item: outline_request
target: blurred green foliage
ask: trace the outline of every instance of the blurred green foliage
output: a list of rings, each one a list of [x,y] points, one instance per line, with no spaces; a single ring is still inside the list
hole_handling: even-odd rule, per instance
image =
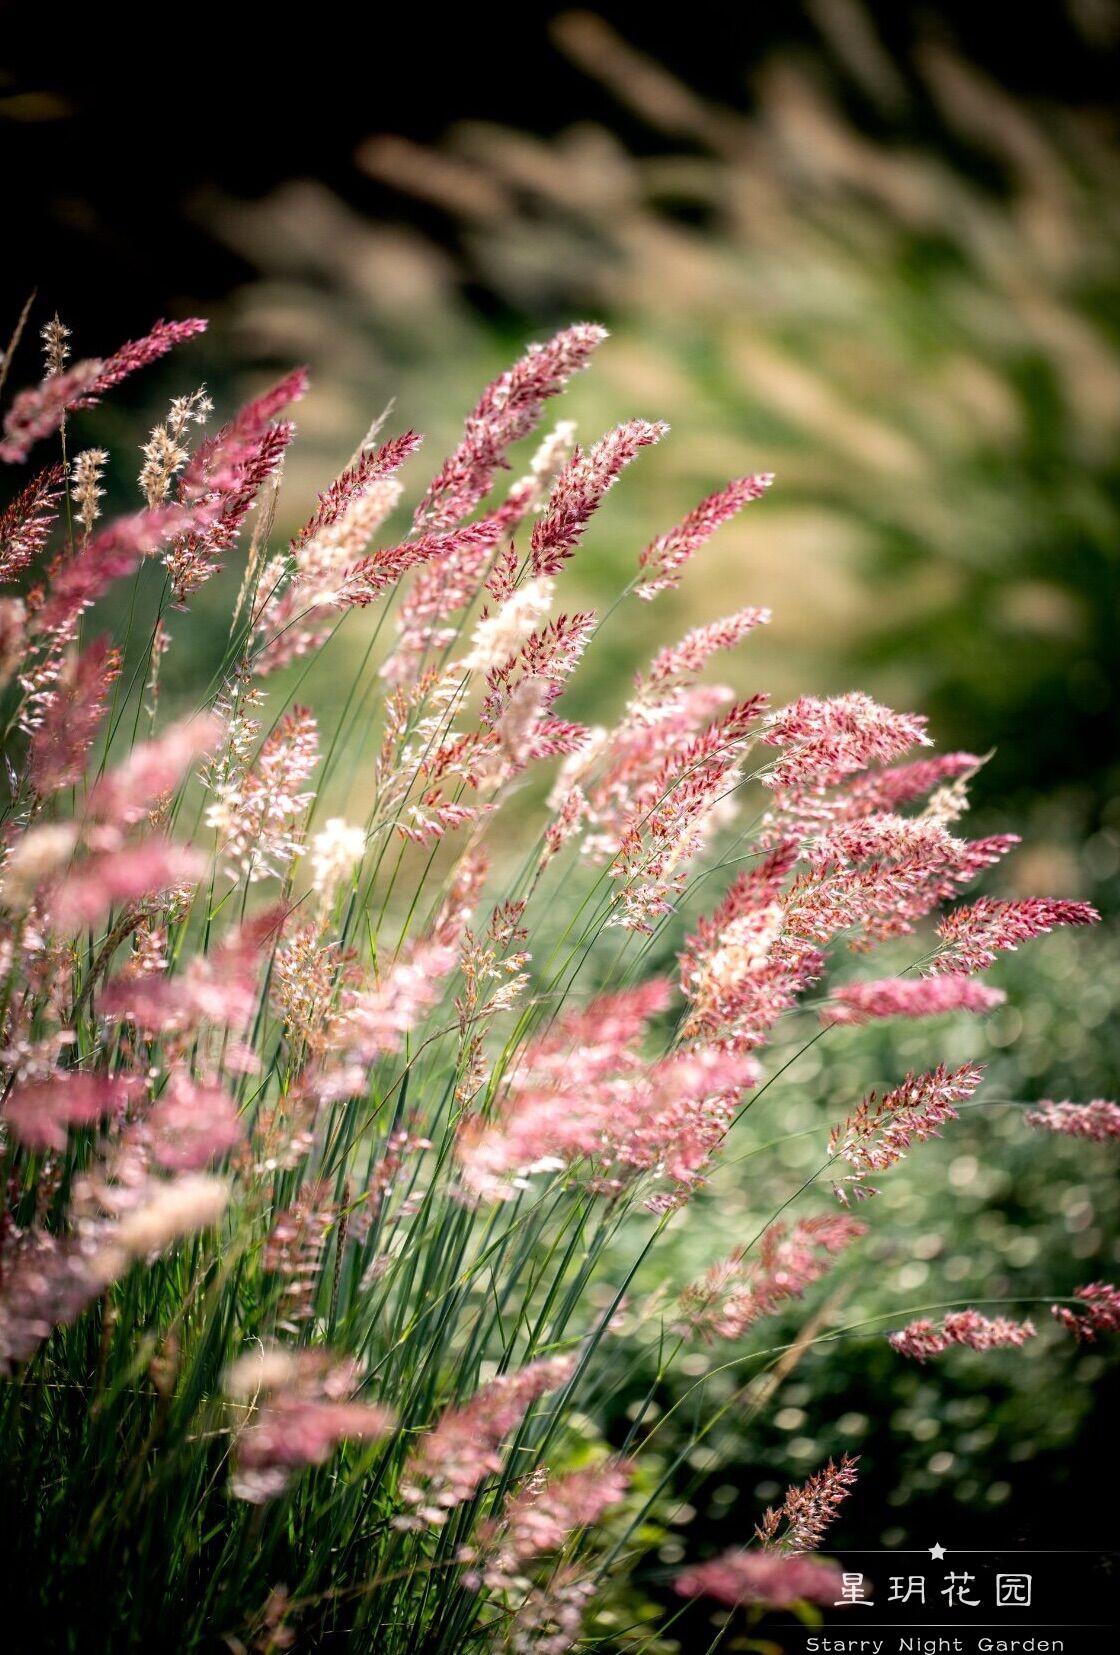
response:
[[[940,743],[996,751],[979,798],[1033,816],[1031,838],[1054,842],[1116,823],[1114,619],[1120,594],[1120,371],[1115,302],[1120,205],[1110,128],[1095,111],[1018,102],[965,59],[928,20],[904,52],[886,50],[855,0],[811,8],[818,49],[777,50],[761,64],[739,108],[707,102],[588,12],[561,17],[553,28],[558,47],[618,100],[616,125],[573,124],[547,136],[460,121],[434,149],[386,135],[362,146],[357,164],[402,202],[402,222],[366,221],[320,184],[294,180],[263,201],[215,204],[211,221],[262,274],[236,297],[230,319],[242,358],[307,356],[322,386],[306,423],[336,459],[389,396],[441,453],[454,432],[454,410],[533,333],[588,312],[615,330],[596,372],[567,398],[585,438],[629,414],[669,418],[674,434],[607,514],[570,583],[572,604],[612,594],[643,541],[736,471],[774,469],[778,486],[708,551],[680,606],[687,624],[730,602],[769,602],[779,623],[751,649],[756,679],[780,695],[845,688],[855,679],[887,701],[929,711]],[[614,668],[639,666],[649,637],[638,616],[619,643]],[[585,694],[609,687],[588,673]]]

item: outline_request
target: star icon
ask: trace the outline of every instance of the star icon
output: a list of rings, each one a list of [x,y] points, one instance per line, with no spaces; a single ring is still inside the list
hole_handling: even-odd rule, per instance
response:
[[[945,1555],[945,1549],[939,1542],[929,1548],[931,1558],[937,1560],[943,1559]]]

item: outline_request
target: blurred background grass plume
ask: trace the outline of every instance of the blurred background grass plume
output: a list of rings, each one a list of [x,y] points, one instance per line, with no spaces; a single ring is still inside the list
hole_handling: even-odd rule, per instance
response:
[[[303,39],[277,43],[279,72],[246,62],[231,35],[191,130],[177,136],[167,115],[196,69],[190,59],[110,109],[98,73],[108,43],[79,37],[57,66],[13,47],[0,102],[17,235],[3,280],[12,317],[32,286],[75,327],[79,354],[104,348],[161,313],[205,306],[215,318],[208,378],[222,404],[278,366],[306,360],[315,375],[286,498],[299,500],[395,396],[397,421],[427,431],[433,467],[479,389],[525,341],[580,315],[606,322],[615,337],[564,407],[588,440],[624,416],[666,417],[675,428],[656,465],[613,495],[573,572],[568,606],[610,599],[647,538],[733,474],[772,469],[776,488],[708,549],[670,617],[678,630],[735,602],[771,605],[777,621],[744,652],[751,680],[780,696],[861,687],[892,705],[928,711],[939,746],[996,752],[976,783],[977,830],[1023,832],[1000,889],[1090,896],[1115,912],[1120,864],[1116,619],[1120,580],[1120,189],[1113,82],[1120,17],[1115,0],[1050,0],[1008,26],[1000,8],[809,0],[793,8],[689,8],[690,24],[614,7],[521,19],[516,39],[477,41],[477,20],[449,20],[435,41],[406,18],[393,52],[339,51],[340,16],[327,7],[314,25],[321,66]],[[1082,1356],[1077,1389],[1063,1389],[1047,1341],[1030,1363],[951,1359],[935,1375],[897,1362],[879,1339],[807,1353],[765,1411],[734,1405],[668,1492],[662,1561],[677,1561],[682,1519],[737,1541],[746,1491],[759,1504],[840,1449],[863,1452],[865,1474],[845,1532],[892,1545],[951,1520],[976,1534],[998,1521],[1001,1541],[1050,1532],[1095,1479],[1094,1430],[1115,1411],[1118,1371],[1104,1350]],[[1116,1095],[1120,956],[1108,932],[1052,940],[1003,972],[1010,1005],[946,1058],[988,1058],[987,1104],[890,1189],[892,1247],[857,1277],[838,1269],[833,1325],[853,1323],[896,1305],[1021,1291],[1062,1292],[1117,1268],[1117,1199],[1111,1170],[1082,1146],[1048,1142],[1045,1167],[1013,1116],[1034,1099]],[[773,1203],[751,1188],[749,1157],[724,1167],[668,1251],[676,1288],[711,1262],[711,1227],[734,1241]],[[788,1175],[795,1184],[820,1144],[794,1135],[862,1080],[846,1075],[841,1038],[825,1068],[799,1068],[781,1107]],[[608,666],[587,675],[573,718],[617,702],[651,647],[637,616]],[[876,1036],[884,1078],[924,1064],[929,1039],[889,1028]],[[208,649],[205,607],[181,626],[187,649]],[[328,707],[341,671],[309,692]],[[731,1394],[731,1375],[710,1381],[710,1398]]]

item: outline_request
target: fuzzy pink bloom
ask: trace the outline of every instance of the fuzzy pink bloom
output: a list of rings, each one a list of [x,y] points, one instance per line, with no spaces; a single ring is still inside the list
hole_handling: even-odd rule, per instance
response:
[[[232,1484],[234,1496],[258,1505],[283,1493],[300,1470],[324,1464],[344,1441],[377,1441],[393,1427],[392,1411],[378,1405],[351,1400],[359,1376],[351,1362],[330,1363],[325,1352],[308,1350],[292,1351],[280,1346],[253,1353],[235,1364],[227,1379],[227,1389],[251,1408],[235,1439]]]
[[[341,1069],[332,1070],[324,1082],[329,1091],[339,1084],[347,1088],[381,1055],[401,1050],[405,1036],[442,997],[445,980],[457,963],[457,949],[439,942],[421,940],[407,949],[401,957],[386,969],[375,985],[350,993],[332,1032],[330,1042],[332,1053],[342,1058]]]
[[[28,776],[35,794],[47,799],[62,788],[74,786],[82,778],[91,749],[105,713],[109,690],[120,674],[121,656],[105,636],[91,642],[64,671],[45,699],[38,726],[31,735],[28,750]]]
[[[595,614],[587,612],[557,617],[540,630],[532,632],[512,657],[488,671],[482,709],[483,724],[493,731],[496,739],[487,780],[503,781],[523,770],[532,761],[580,751],[588,738],[586,727],[552,717],[549,711],[581,657],[594,629]]]
[[[322,1184],[304,1183],[291,1206],[276,1213],[261,1256],[262,1269],[279,1277],[281,1320],[278,1325],[285,1331],[296,1333],[300,1324],[312,1321],[315,1315],[324,1258],[331,1234],[339,1220],[338,1208]]]
[[[224,732],[222,721],[210,715],[197,715],[172,724],[161,736],[135,746],[125,761],[96,782],[90,793],[87,809],[92,818],[116,825],[135,825],[176,790],[192,763],[211,752]]]
[[[824,700],[804,696],[779,712],[763,735],[768,744],[785,748],[763,779],[775,792],[781,805],[783,795],[809,785],[833,785],[874,762],[887,762],[916,744],[930,745],[925,729],[926,720],[920,715],[895,713],[861,692]]]
[[[114,1077],[77,1071],[60,1070],[48,1079],[15,1086],[3,1106],[3,1116],[15,1136],[31,1148],[65,1150],[68,1130],[73,1126],[92,1125],[105,1116],[123,1111],[136,1084],[125,1077]]]
[[[788,1608],[802,1602],[831,1606],[840,1600],[842,1574],[838,1564],[807,1555],[782,1555],[773,1551],[736,1549],[726,1552],[706,1563],[688,1568],[676,1577],[673,1585],[680,1595],[688,1597],[710,1597],[730,1607],[751,1604],[761,1604],[776,1609]]]
[[[275,940],[285,918],[283,909],[273,909],[240,927],[207,954],[193,956],[182,971],[172,977],[165,974],[135,973],[125,969],[112,978],[100,993],[97,1003],[100,1014],[112,1021],[130,1021],[145,1037],[186,1032],[205,1022],[227,1029],[242,1029],[258,1006],[258,979],[262,957]]]
[[[483,1197],[507,1199],[532,1172],[557,1171],[584,1160],[591,1189],[612,1195],[642,1173],[669,1183],[667,1195],[653,1197],[654,1205],[677,1204],[692,1191],[729,1128],[744,1089],[757,1081],[758,1070],[752,1059],[706,1049],[682,1051],[647,1066],[635,1066],[629,1054],[619,1061],[616,1072],[602,1071],[596,1058],[586,1064],[579,1049],[572,1053],[565,1077],[547,1086],[519,1085],[492,1121],[466,1120],[459,1134],[458,1152],[466,1185]]]
[[[229,492],[242,478],[246,456],[253,452],[274,421],[292,402],[300,400],[308,390],[307,370],[301,367],[284,376],[279,382],[241,407],[228,422],[199,444],[180,475],[180,496],[186,502],[196,501],[214,491]]]
[[[901,806],[926,796],[939,787],[959,783],[980,768],[984,760],[970,753],[957,752],[849,775],[838,783],[809,779],[789,788],[776,790],[774,807],[765,818],[761,842],[768,847],[789,838],[805,839],[843,824],[884,812],[897,813]]]
[[[984,760],[975,754],[960,751],[918,760],[857,776],[850,781],[840,802],[840,814],[846,817],[869,815],[881,811],[894,812],[902,805],[927,796],[937,787],[971,774],[981,768]]]
[[[290,421],[280,421],[255,436],[239,436],[236,427],[217,448],[206,447],[206,464],[192,471],[192,485],[181,484],[182,498],[195,501],[199,519],[175,538],[162,557],[169,574],[173,602],[178,608],[222,567],[220,559],[234,544],[253,504],[263,485],[278,474],[295,429]]]
[[[717,1041],[735,1050],[750,1051],[765,1043],[776,1020],[795,1005],[801,993],[819,977],[824,965],[823,954],[801,943],[791,947],[783,934],[785,919],[785,880],[796,859],[796,845],[781,845],[752,870],[740,872],[713,915],[701,918],[680,956],[681,986],[692,1006],[683,1031],[687,1038]]]
[[[838,1466],[831,1458],[823,1470],[813,1474],[803,1485],[790,1487],[780,1508],[767,1510],[756,1531],[764,1545],[779,1544],[786,1555],[813,1551],[820,1545],[827,1529],[836,1518],[840,1505],[849,1496],[856,1481],[858,1458],[844,1453]]]
[[[876,1192],[863,1184],[868,1174],[882,1171],[901,1160],[910,1144],[940,1135],[937,1128],[958,1116],[954,1105],[970,1098],[983,1077],[982,1065],[966,1064],[951,1072],[942,1065],[922,1075],[908,1075],[900,1085],[879,1099],[874,1092],[861,1103],[853,1115],[831,1131],[828,1153],[846,1161],[857,1170],[834,1189],[839,1199],[848,1200],[844,1185],[851,1185],[857,1199]]]
[[[1099,922],[1100,914],[1088,903],[1063,899],[1037,898],[1010,900],[982,897],[947,914],[937,928],[945,948],[927,968],[929,974],[972,974],[990,967],[1000,951],[1014,951],[1022,941],[1047,933],[1058,925],[1081,925]]]
[[[673,994],[666,979],[654,977],[633,987],[596,996],[582,1008],[571,1008],[559,1018],[553,1028],[524,1049],[510,1084],[516,1089],[527,1090],[551,1083],[562,1084],[577,1072],[581,1085],[623,1072],[640,1070],[644,1063],[638,1047],[652,1019],[668,1007]]]
[[[413,682],[418,674],[418,659],[430,649],[444,649],[453,641],[456,631],[439,625],[471,604],[479,593],[498,544],[507,527],[501,511],[456,530],[429,529],[385,555],[389,560],[373,566],[371,595],[376,596],[401,571],[419,563],[418,574],[399,609],[397,646],[380,670],[394,682]],[[426,548],[420,556],[412,552],[412,547]]]
[[[70,873],[56,885],[48,901],[47,916],[50,926],[65,933],[100,921],[117,905],[155,896],[198,879],[205,867],[205,859],[197,852],[158,836],[139,843],[93,854],[78,862]]]
[[[101,1268],[95,1243],[84,1237],[61,1237],[36,1227],[20,1236],[14,1247],[6,1247],[0,1299],[0,1372],[11,1373],[16,1364],[27,1360],[56,1327],[71,1324],[108,1285],[105,1271]]]
[[[714,622],[690,630],[679,642],[660,651],[651,664],[648,675],[649,684],[658,684],[700,672],[712,654],[719,650],[732,648],[758,626],[769,623],[771,612],[766,608],[749,607]]]
[[[212,502],[205,501],[190,507],[170,503],[116,520],[83,543],[72,556],[62,559],[52,570],[49,591],[41,607],[33,613],[33,631],[63,642],[73,636],[80,616],[98,600],[113,582],[133,572],[139,563],[181,537],[209,532],[220,509]]]
[[[634,1471],[633,1464],[615,1460],[584,1468],[550,1480],[541,1488],[530,1484],[507,1502],[504,1513],[503,1552],[512,1559],[521,1560],[561,1548],[575,1531],[595,1525],[606,1510],[624,1498]]]
[[[4,440],[0,444],[0,460],[17,463],[25,458],[33,444],[59,428],[68,412],[93,407],[107,391],[137,370],[163,356],[176,345],[205,330],[207,323],[199,318],[176,323],[157,322],[146,337],[126,344],[106,360],[92,359],[79,362],[57,374],[47,376],[39,385],[23,391],[15,398],[4,422]]]
[[[318,761],[318,734],[315,719],[307,708],[293,705],[263,742],[251,763],[245,768],[236,767],[213,787],[213,801],[206,811],[206,822],[218,834],[221,856],[231,877],[245,876],[250,883],[281,875],[302,848],[298,833],[300,821],[315,794],[304,788]]]
[[[86,392],[96,381],[102,365],[95,358],[75,363],[65,370],[47,376],[37,386],[26,388],[15,396],[3,424],[4,437],[0,442],[0,462],[19,463],[26,459],[35,443],[57,431],[62,424],[69,410],[78,406]]]
[[[1076,1289],[1074,1294],[1084,1307],[1079,1314],[1066,1306],[1052,1305],[1052,1315],[1082,1342],[1093,1343],[1099,1333],[1120,1331],[1120,1288],[1108,1283],[1095,1282]]]
[[[397,1526],[442,1525],[453,1508],[471,1497],[488,1477],[499,1474],[503,1464],[501,1445],[521,1423],[529,1407],[540,1397],[566,1384],[574,1369],[574,1360],[566,1358],[547,1358],[488,1382],[464,1405],[447,1410],[430,1430],[420,1437],[401,1474],[400,1492],[406,1504],[414,1509],[416,1517],[399,1519]]]
[[[987,1318],[974,1309],[947,1314],[938,1325],[926,1320],[918,1320],[889,1336],[889,1343],[897,1353],[922,1362],[940,1354],[952,1346],[964,1346],[981,1351],[1005,1347],[1019,1348],[1037,1333],[1031,1321],[1017,1322],[1005,1317]]]
[[[762,1236],[757,1259],[750,1262],[741,1248],[713,1267],[682,1293],[680,1302],[685,1326],[703,1337],[738,1338],[757,1321],[775,1313],[785,1301],[802,1297],[805,1290],[828,1272],[836,1255],[865,1233],[867,1226],[845,1215],[828,1215],[801,1220],[789,1231],[784,1223],[773,1223]]]
[[[974,841],[959,840],[931,819],[875,815],[834,829],[808,846],[809,871],[797,878],[786,899],[785,928],[792,937],[825,944],[842,931],[852,931],[852,948],[910,933],[918,922],[1019,843],[1016,835],[1000,835]]]
[[[976,1013],[986,1012],[1003,1003],[1007,997],[1003,992],[965,978],[946,977],[942,978],[890,978],[846,984],[834,989],[827,1004],[820,1013],[822,1024],[861,1024],[872,1019],[933,1016],[961,1010]]]
[[[591,516],[623,470],[643,447],[657,442],[669,429],[664,423],[636,419],[623,424],[584,451],[578,447],[557,478],[545,512],[534,526],[531,542],[530,570],[533,576],[557,574],[578,545]]]
[[[367,449],[320,495],[317,509],[294,537],[291,549],[296,550],[335,525],[353,504],[378,482],[396,472],[419,447],[423,439],[416,431],[409,430],[374,449]]]
[[[1085,1104],[1043,1100],[1024,1116],[1028,1125],[1058,1133],[1097,1142],[1120,1138],[1120,1107],[1113,1101],[1097,1099]]]
[[[740,758],[753,737],[765,699],[760,695],[736,704],[701,734],[668,758],[648,786],[655,802],[648,808],[635,807],[627,821],[611,873],[620,883],[616,913],[608,922],[651,935],[656,918],[672,909],[672,899],[684,886],[689,862],[700,850],[713,825],[717,809],[735,788]]]
[[[567,793],[577,778],[585,779],[586,816],[594,831],[583,849],[597,861],[603,862],[615,854],[629,823],[643,818],[656,804],[673,760],[734,698],[730,691],[717,686],[673,684],[651,696],[642,685],[617,727],[610,734],[599,738],[588,757],[561,774],[551,802],[565,809]]]
[[[771,473],[761,473],[737,479],[705,498],[676,526],[646,546],[640,555],[639,563],[643,573],[634,590],[639,599],[651,600],[661,591],[676,588],[680,583],[680,571],[721,525],[729,520],[747,503],[760,499],[774,480]]]
[[[223,1088],[215,1084],[196,1081],[187,1074],[176,1072],[170,1078],[166,1089],[143,1119],[143,1134],[155,1162],[167,1172],[198,1171],[226,1153],[240,1141],[243,1135],[235,1102]]]
[[[7,584],[31,564],[42,550],[58,517],[59,504],[63,496],[66,479],[65,469],[60,463],[41,471],[0,514],[0,584]]]
[[[497,470],[506,465],[507,449],[535,428],[546,400],[562,391],[572,375],[586,366],[593,350],[606,336],[606,330],[596,325],[577,324],[562,331],[546,343],[530,345],[522,358],[488,387],[466,423],[463,438],[431,484],[415,515],[415,529],[446,529],[463,520],[488,493]]]
[[[258,1505],[284,1492],[295,1474],[304,1469],[324,1464],[342,1443],[349,1441],[374,1441],[387,1435],[394,1420],[390,1410],[372,1404],[282,1397],[262,1408],[259,1423],[246,1429],[238,1438],[232,1486],[235,1496]]]

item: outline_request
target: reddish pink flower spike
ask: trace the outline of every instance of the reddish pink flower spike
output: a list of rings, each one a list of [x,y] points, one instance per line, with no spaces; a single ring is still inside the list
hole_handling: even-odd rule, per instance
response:
[[[34,561],[45,545],[58,515],[60,501],[63,496],[66,476],[64,467],[59,463],[40,472],[0,514],[0,584],[8,584]]]
[[[136,341],[128,342],[103,362],[94,382],[89,386],[82,401],[73,406],[84,408],[89,407],[103,395],[137,370],[161,358],[177,345],[206,331],[208,324],[204,318],[190,318],[177,322],[158,321],[147,335]]]
[[[180,490],[183,499],[197,499],[199,518],[179,535],[163,557],[170,576],[173,602],[179,607],[222,566],[219,559],[235,543],[248,513],[262,486],[277,474],[295,429],[290,422],[282,421],[265,428],[261,434],[232,435],[209,451],[206,464],[194,475],[202,477],[196,489],[183,484]]]
[[[461,559],[480,571],[492,552],[500,532],[500,525],[495,517],[487,517],[476,523],[445,533],[432,532],[393,547],[381,549],[360,560],[351,567],[340,584],[335,601],[339,607],[368,605],[390,586],[394,586],[409,569],[431,563],[433,582],[438,585],[447,560],[455,567]],[[473,597],[476,581],[469,595]]]
[[[915,761],[855,777],[849,784],[838,805],[841,817],[864,816],[881,811],[894,812],[902,805],[926,796],[936,787],[976,772],[985,763],[981,757],[967,752],[955,752]]]
[[[392,1411],[372,1404],[296,1398],[280,1398],[262,1408],[258,1424],[249,1427],[238,1439],[232,1485],[235,1496],[258,1505],[284,1492],[295,1474],[309,1467],[323,1465],[342,1443],[350,1441],[369,1442],[385,1436],[393,1425]]]
[[[874,815],[837,825],[807,846],[810,871],[797,879],[787,898],[786,926],[791,936],[822,944],[846,929],[857,933],[853,946],[906,934],[936,906],[1001,857],[1019,841],[1013,834],[969,842],[956,838],[934,819]]]
[[[213,787],[213,801],[206,811],[206,823],[217,831],[221,857],[231,878],[243,876],[251,883],[281,875],[301,850],[300,822],[315,793],[304,788],[318,762],[318,730],[314,717],[306,707],[292,706],[270,733],[249,765],[234,765]]]
[[[677,587],[680,583],[680,571],[721,525],[731,519],[747,503],[759,499],[773,483],[773,473],[761,473],[737,479],[707,497],[676,526],[644,548],[639,559],[640,568],[644,571],[634,589],[639,599],[652,600],[659,592]]]
[[[466,423],[463,439],[435,477],[415,515],[415,530],[448,529],[468,516],[491,489],[495,472],[506,465],[507,449],[535,428],[546,400],[562,391],[574,373],[586,367],[593,349],[606,338],[606,330],[594,324],[575,324],[544,344],[531,344],[522,358],[488,387]]]
[[[415,1515],[396,1520],[397,1527],[442,1526],[453,1507],[472,1497],[487,1478],[501,1473],[503,1462],[501,1445],[520,1424],[533,1401],[565,1384],[574,1370],[573,1358],[546,1358],[489,1382],[464,1405],[446,1410],[434,1427],[420,1437],[402,1472],[400,1493]]]
[[[970,1098],[983,1077],[982,1065],[966,1064],[951,1072],[942,1065],[923,1075],[908,1075],[901,1085],[879,1099],[873,1092],[843,1124],[834,1128],[830,1136],[829,1154],[847,1161],[856,1171],[834,1188],[839,1200],[848,1201],[845,1185],[853,1186],[852,1192],[858,1199],[876,1192],[863,1184],[868,1174],[883,1171],[901,1160],[910,1144],[940,1135],[937,1128],[958,1116],[955,1105]]]
[[[611,873],[621,884],[616,915],[607,922],[652,935],[654,920],[672,909],[672,897],[684,887],[689,863],[700,849],[713,825],[715,810],[733,790],[739,778],[739,760],[753,737],[766,699],[761,694],[734,705],[699,736],[669,755],[643,791],[641,802],[636,801],[625,824]]]
[[[687,1039],[713,1041],[735,1051],[750,1051],[764,1044],[775,1022],[819,976],[825,963],[822,953],[800,943],[793,947],[784,936],[784,882],[797,858],[797,847],[793,843],[781,846],[755,868],[739,874],[712,916],[702,917],[680,956],[681,986],[692,1007],[682,1032]]]
[[[578,1062],[581,1080],[592,1080],[626,1069],[640,1069],[642,1060],[635,1047],[645,1033],[651,1020],[669,1006],[672,996],[670,984],[664,979],[655,977],[633,987],[594,997],[584,1008],[567,1011],[550,1031],[527,1047],[513,1079],[516,1087],[533,1086],[551,1080],[561,1084],[570,1073],[573,1061]]]
[[[1098,1099],[1085,1104],[1044,1100],[1024,1116],[1028,1125],[1057,1133],[1098,1142],[1120,1138],[1120,1106],[1112,1101]]]
[[[394,474],[420,446],[423,437],[411,430],[390,440],[377,449],[366,450],[353,465],[344,471],[319,498],[319,506],[292,541],[292,550],[297,551],[308,542],[333,526],[354,502],[359,499],[376,483]]]
[[[0,443],[0,461],[15,464],[25,460],[34,444],[58,430],[70,409],[80,406],[82,397],[96,380],[102,365],[97,359],[74,363],[70,368],[45,378],[39,385],[22,390],[14,399],[3,423],[4,438]]]
[[[686,1329],[705,1338],[738,1338],[759,1320],[774,1314],[788,1300],[802,1297],[806,1289],[827,1273],[837,1255],[866,1232],[867,1226],[845,1215],[827,1215],[800,1220],[790,1231],[784,1223],[772,1223],[761,1239],[757,1260],[749,1261],[742,1249],[712,1267],[682,1293],[680,1302]]]
[[[1082,1342],[1093,1343],[1101,1332],[1120,1332],[1120,1288],[1109,1283],[1095,1282],[1076,1289],[1074,1294],[1083,1307],[1079,1313],[1064,1305],[1051,1306],[1053,1316]]]
[[[93,1125],[105,1116],[122,1111],[136,1088],[136,1079],[60,1070],[48,1080],[16,1085],[4,1104],[3,1115],[14,1135],[29,1148],[62,1151],[66,1148],[68,1130],[74,1126]]]
[[[350,1060],[364,1067],[381,1055],[400,1050],[406,1033],[415,1026],[423,1014],[442,998],[445,979],[457,964],[457,950],[440,942],[420,941],[388,968],[378,985],[353,994],[334,1040],[348,1052]]]
[[[579,751],[589,737],[585,727],[551,717],[548,711],[562,692],[565,679],[574,671],[594,630],[595,614],[587,612],[556,618],[541,631],[534,631],[511,659],[487,673],[481,718],[497,737],[495,776],[505,779],[523,770],[532,761]]]
[[[850,1494],[857,1479],[858,1458],[844,1454],[838,1466],[831,1458],[824,1469],[812,1475],[804,1485],[789,1487],[781,1508],[768,1510],[755,1531],[764,1545],[779,1543],[785,1555],[808,1552],[817,1549],[838,1513],[839,1507]]]
[[[58,429],[68,412],[92,408],[106,392],[134,372],[167,354],[174,346],[206,330],[206,320],[190,319],[180,322],[157,322],[146,337],[126,344],[106,360],[88,359],[43,380],[38,386],[22,391],[15,399],[4,421],[4,439],[0,444],[0,460],[12,463],[23,461],[35,443]]]
[[[692,629],[675,645],[667,647],[656,655],[648,672],[648,684],[660,685],[700,672],[712,654],[719,650],[732,648],[757,627],[770,622],[771,612],[766,608],[748,607],[720,620]]]
[[[846,984],[835,989],[820,1014],[822,1024],[860,1024],[873,1019],[934,1016],[961,1010],[976,1013],[989,1011],[1007,1000],[1004,992],[965,978],[946,977],[942,978],[890,978]]]
[[[578,448],[557,478],[544,515],[536,522],[531,539],[530,571],[533,577],[557,574],[574,551],[593,512],[624,469],[643,447],[658,442],[669,428],[663,423],[634,419],[618,427],[585,451]]]
[[[1029,1339],[1035,1337],[1036,1329],[1030,1321],[1019,1322],[1003,1317],[988,1319],[973,1308],[948,1314],[939,1325],[927,1320],[918,1320],[889,1336],[889,1342],[895,1352],[923,1363],[953,1346],[965,1346],[981,1352],[1003,1347],[1020,1348]]]
[[[712,1561],[684,1570],[674,1581],[675,1590],[684,1597],[710,1597],[730,1607],[759,1604],[776,1609],[789,1608],[802,1602],[830,1606],[841,1600],[842,1574],[837,1564],[806,1555],[782,1555],[769,1550],[727,1550]]]
[[[762,780],[780,796],[807,786],[834,785],[872,763],[889,761],[916,744],[930,745],[924,716],[897,713],[877,703],[860,691],[827,700],[804,696],[776,714],[764,737],[768,744],[786,748]]]
[[[998,952],[1015,950],[1021,942],[1049,932],[1057,925],[1080,925],[1098,923],[1101,915],[1090,904],[1065,899],[1037,898],[1010,900],[981,897],[971,904],[952,911],[939,924],[937,933],[946,947],[926,969],[929,974],[971,974],[985,969],[993,963]]]
[[[144,558],[158,552],[174,540],[193,535],[206,536],[220,515],[220,505],[205,501],[191,508],[171,503],[112,522],[53,569],[48,595],[33,617],[33,631],[61,642],[72,637],[81,615],[118,579],[132,572]]]
[[[105,712],[109,690],[119,675],[121,663],[120,652],[112,647],[107,636],[94,640],[73,662],[48,694],[38,727],[32,734],[28,750],[28,777],[37,796],[47,799],[63,788],[74,786],[83,776],[88,758]]]
[[[181,473],[180,491],[183,501],[196,500],[213,488],[227,493],[235,481],[248,453],[256,450],[272,423],[292,402],[300,400],[307,392],[309,381],[306,369],[301,367],[294,370],[269,389],[240,408],[229,422],[200,443]],[[291,427],[286,424],[281,428],[290,432]]]

